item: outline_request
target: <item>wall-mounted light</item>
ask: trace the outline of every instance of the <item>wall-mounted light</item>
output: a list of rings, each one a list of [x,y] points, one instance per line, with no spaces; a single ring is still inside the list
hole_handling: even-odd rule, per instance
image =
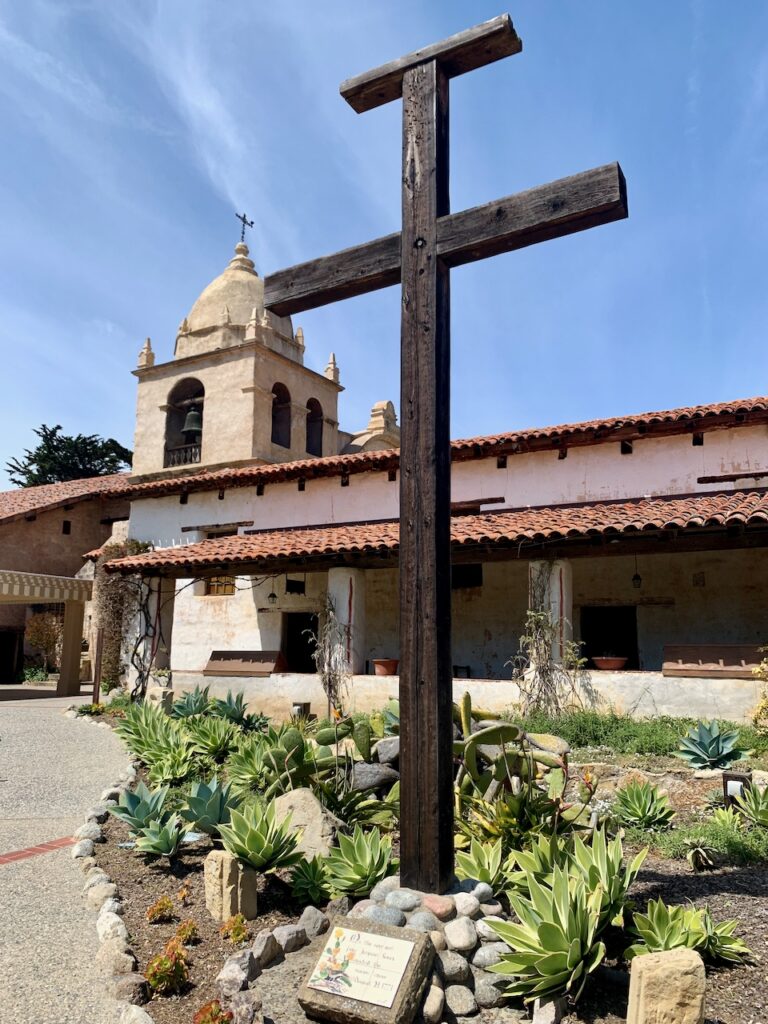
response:
[[[752,784],[752,772],[722,771],[724,803],[726,808],[733,806],[738,798],[742,796],[747,788]]]
[[[642,578],[639,573],[637,563],[637,555],[635,555],[635,572],[631,580],[633,588],[640,589],[642,585]]]

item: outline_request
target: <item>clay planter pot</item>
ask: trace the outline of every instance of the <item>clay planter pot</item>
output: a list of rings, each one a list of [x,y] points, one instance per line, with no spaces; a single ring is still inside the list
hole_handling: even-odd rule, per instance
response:
[[[399,659],[373,659],[374,673],[377,676],[393,676],[398,673]]]
[[[595,657],[591,659],[597,670],[614,671],[622,670],[629,659],[625,657],[603,656],[605,657]]]

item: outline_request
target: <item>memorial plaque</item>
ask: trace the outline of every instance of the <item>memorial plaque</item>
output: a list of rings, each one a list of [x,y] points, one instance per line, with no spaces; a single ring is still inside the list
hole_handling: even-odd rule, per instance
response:
[[[299,1003],[308,1015],[316,1019],[334,1021],[344,1024],[363,1022],[370,1024],[411,1024],[419,1008],[434,956],[434,948],[429,936],[409,929],[378,925],[359,917],[336,918],[325,938],[322,950],[299,993]]]

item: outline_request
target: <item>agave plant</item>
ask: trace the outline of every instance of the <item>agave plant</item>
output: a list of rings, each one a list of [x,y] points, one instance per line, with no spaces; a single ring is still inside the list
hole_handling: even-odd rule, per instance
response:
[[[211,784],[200,782],[194,783],[191,792],[179,812],[183,818],[205,833],[211,835],[217,835],[221,824],[229,824],[231,819],[231,811],[237,808],[241,802],[239,797],[231,793],[231,785],[228,783],[222,786],[215,776]]]
[[[511,893],[508,900],[520,923],[488,921],[498,937],[510,947],[511,952],[502,954],[501,961],[488,969],[509,979],[506,990],[509,996],[522,996],[526,1002],[568,995],[577,1000],[588,976],[605,957],[605,946],[597,937],[600,918],[602,893],[599,887],[591,894],[582,878],[570,877],[563,867],[555,867],[551,887],[530,879],[530,898]]]
[[[327,860],[328,876],[331,890],[335,893],[353,896],[366,896],[379,881],[396,870],[396,866],[391,859],[391,851],[392,841],[390,837],[382,837],[378,829],[373,829],[366,834],[360,826],[356,826],[352,836],[338,835],[339,846],[331,850]]]
[[[262,714],[251,714],[246,711],[245,699],[242,692],[233,696],[231,689],[224,698],[214,698],[209,705],[209,710],[211,714],[230,722],[248,732],[263,732],[267,727],[269,719]]]
[[[733,934],[739,923],[736,919],[715,924],[708,910],[678,905],[668,906],[660,899],[648,901],[646,914],[634,913],[632,931],[640,940],[626,949],[624,956],[629,960],[635,956],[653,952],[659,952],[679,948],[695,949],[713,960],[724,960],[728,962],[743,962],[751,956],[751,952],[744,942]]]
[[[126,744],[129,749],[146,764],[150,764],[169,751],[176,748],[182,740],[177,723],[171,720],[156,704],[145,702],[131,705],[126,711],[125,716],[115,727],[115,731]]]
[[[193,750],[211,758],[217,762],[222,762],[236,745],[237,735],[236,727],[229,721],[219,718],[200,718],[187,721],[185,728],[191,740]]]
[[[600,917],[598,927],[598,934],[609,924],[621,926],[628,892],[647,856],[647,848],[640,851],[628,865],[624,865],[623,848],[619,835],[609,842],[603,829],[594,831],[590,844],[585,843],[578,834],[572,836],[568,871],[571,876],[580,876],[584,881],[589,892],[601,891]]]
[[[528,850],[511,850],[507,870],[507,879],[513,888],[524,892],[529,891],[531,881],[551,883],[555,868],[565,866],[568,862],[568,854],[564,838],[552,834],[548,836],[539,834]]]
[[[744,788],[736,801],[740,812],[753,823],[760,826],[768,827],[768,787],[762,790],[755,784]]]
[[[735,807],[732,805],[728,807],[718,807],[714,809],[712,816],[712,822],[723,827],[736,830],[741,830],[744,825],[743,819]]]
[[[138,852],[159,856],[164,856],[170,859],[174,857],[178,851],[184,832],[183,825],[178,815],[172,814],[165,822],[157,821],[152,821],[139,832],[136,843],[136,848]]]
[[[274,805],[270,804],[265,807],[260,804],[255,804],[240,811],[232,810],[230,823],[219,825],[219,832],[224,845],[229,853],[254,868],[267,872],[288,867],[298,862],[304,856],[296,849],[300,835],[290,827],[290,815],[281,821],[276,823]]]
[[[302,859],[297,862],[292,871],[291,879],[293,895],[301,901],[315,905],[326,902],[329,897],[330,891],[327,866],[325,862],[318,854],[309,859]]]
[[[273,771],[267,764],[265,758],[266,747],[262,737],[250,735],[241,739],[234,751],[227,760],[227,775],[234,789],[242,793],[263,793],[269,783]]]
[[[161,752],[152,762],[149,768],[148,777],[154,784],[166,784],[170,785],[185,782],[198,770],[199,766],[196,762],[192,748],[187,741],[181,741],[174,746]]]
[[[127,824],[132,832],[138,832],[148,825],[150,821],[157,821],[163,824],[168,818],[171,812],[164,812],[163,808],[168,794],[168,787],[163,787],[151,792],[146,785],[140,781],[133,792],[126,790],[122,791],[117,805],[108,807],[109,812]]]
[[[647,782],[631,781],[616,792],[615,814],[621,823],[651,830],[666,829],[674,816],[674,812],[670,806],[668,796],[660,792],[657,787]]]
[[[503,855],[503,847],[501,837],[493,843],[481,843],[475,839],[471,839],[469,851],[459,851],[456,855],[456,875],[460,880],[468,878],[487,883],[497,893],[507,881],[507,870],[508,864]]]
[[[716,868],[716,851],[700,839],[694,838],[690,838],[685,841],[686,853],[686,859],[694,872],[699,872]]]
[[[201,688],[197,685],[194,690],[185,693],[173,702],[171,716],[176,719],[186,719],[205,714],[210,705],[209,687]]]
[[[700,722],[693,726],[680,742],[679,749],[674,754],[696,769],[724,769],[734,762],[744,759],[752,752],[738,746],[739,736],[738,730],[721,730],[720,723],[716,721],[710,723]]]

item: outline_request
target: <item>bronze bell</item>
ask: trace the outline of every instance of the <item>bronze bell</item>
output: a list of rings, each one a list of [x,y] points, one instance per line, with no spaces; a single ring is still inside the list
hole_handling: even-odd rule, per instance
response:
[[[196,436],[201,434],[203,425],[202,414],[199,408],[193,406],[189,408],[181,431],[189,443],[193,442]]]

